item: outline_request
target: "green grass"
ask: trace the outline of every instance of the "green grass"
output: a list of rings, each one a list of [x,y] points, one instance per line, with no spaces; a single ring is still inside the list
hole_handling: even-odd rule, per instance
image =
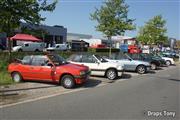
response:
[[[7,71],[0,71],[0,85],[5,85],[14,83],[10,75]]]

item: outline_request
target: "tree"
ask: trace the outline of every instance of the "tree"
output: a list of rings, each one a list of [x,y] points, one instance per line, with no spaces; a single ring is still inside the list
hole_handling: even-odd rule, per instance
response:
[[[49,0],[0,0],[0,12],[0,32],[4,32],[7,34],[8,40],[8,46],[10,58],[11,61],[11,43],[9,37],[13,35],[14,30],[20,27],[20,24],[22,21],[27,23],[34,24],[38,24],[42,21],[46,19],[45,18],[41,16],[40,12],[45,11],[53,11],[55,8],[57,1],[58,0],[55,0],[51,3],[46,2]]]
[[[97,21],[98,25],[96,26],[96,30],[101,32],[105,34],[105,35],[111,43],[111,37],[113,36],[120,35],[124,35],[125,31],[127,30],[131,30],[135,29],[135,26],[133,24],[134,19],[129,19],[128,16],[128,10],[129,6],[125,3],[125,0],[108,0],[99,8],[101,9],[96,9],[94,13],[90,14],[91,18],[91,20],[93,20]],[[109,55],[111,55],[111,44],[110,47]]]
[[[150,44],[148,45],[157,44],[155,45],[160,44],[166,44],[168,41],[168,37],[165,35],[167,30],[165,27],[166,22],[162,17],[161,15],[156,15],[158,16],[155,16],[147,22],[146,23],[142,28],[141,26],[137,37],[138,41],[139,41],[143,44]]]

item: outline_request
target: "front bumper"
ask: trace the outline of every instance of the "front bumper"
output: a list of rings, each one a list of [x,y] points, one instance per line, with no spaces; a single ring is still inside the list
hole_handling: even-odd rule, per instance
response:
[[[89,71],[84,75],[80,75],[74,76],[76,84],[81,84],[85,82],[89,79],[90,75],[91,72]]]
[[[151,66],[149,65],[150,66],[146,66],[146,70],[147,72],[151,70]]]
[[[118,76],[121,77],[122,77],[125,71],[125,69],[121,70],[116,71],[118,72]]]

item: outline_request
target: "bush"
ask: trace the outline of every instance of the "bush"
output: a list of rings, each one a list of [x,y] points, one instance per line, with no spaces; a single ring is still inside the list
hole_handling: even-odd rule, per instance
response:
[[[109,52],[109,48],[88,48],[88,52],[94,53],[95,52]],[[114,48],[113,49],[112,47],[111,52],[120,52],[120,49]]]

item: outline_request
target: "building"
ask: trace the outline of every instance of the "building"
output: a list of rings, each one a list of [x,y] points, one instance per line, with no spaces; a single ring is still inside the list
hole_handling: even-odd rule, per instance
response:
[[[34,25],[23,23],[22,22],[21,27],[26,27],[30,29],[41,29],[47,32],[47,34],[42,38],[40,38],[44,40],[42,41],[46,43],[46,47],[50,46],[54,46],[54,44],[62,44],[67,42],[67,28],[65,28],[62,26],[56,25],[52,26],[42,25]]]
[[[121,47],[119,46],[125,44],[130,45],[135,45],[136,43],[136,39],[132,37],[124,36],[113,36],[112,39],[113,42],[114,40],[115,47],[117,48]]]
[[[88,39],[92,38],[92,35],[83,34],[73,33],[67,33],[67,42],[72,42],[70,41],[77,40],[75,41],[79,40],[80,41],[82,39]]]

